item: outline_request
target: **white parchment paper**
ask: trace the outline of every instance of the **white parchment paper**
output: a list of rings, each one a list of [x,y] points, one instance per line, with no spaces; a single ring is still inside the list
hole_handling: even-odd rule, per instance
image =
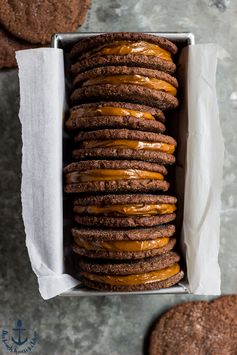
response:
[[[217,46],[210,44],[208,45],[194,45],[186,49],[188,58],[187,87],[188,109],[188,135],[187,146],[186,169],[184,203],[183,238],[186,249],[186,257],[189,288],[192,293],[207,295],[216,295],[220,294],[220,270],[218,262],[220,223],[220,199],[222,184],[222,171],[224,155],[224,142],[220,126],[216,92]]]
[[[38,278],[40,292],[44,300],[53,297],[67,290],[76,285],[78,281],[63,272],[63,251],[62,186],[62,135],[63,109],[65,93],[64,72],[63,53],[61,49],[44,48],[16,52],[19,69],[20,91],[20,110],[19,115],[22,126],[22,139],[23,143],[22,154],[22,187],[21,191],[23,215],[26,237],[26,243],[32,267]]]
[[[27,246],[33,270],[37,276],[41,295],[45,299],[53,297],[77,285],[79,281],[64,273],[63,262],[62,176],[62,133],[63,111],[65,96],[64,67],[62,49],[42,48],[17,52],[17,60],[19,68],[20,92],[20,110],[19,115],[22,126],[22,204]],[[195,45],[185,49],[183,55],[188,61],[186,87],[187,92],[189,120],[188,124],[187,145],[183,232],[183,240],[185,248],[189,286],[189,291],[198,294],[220,294],[220,272],[218,262],[219,240],[219,223],[220,201],[224,145],[219,123],[215,86],[215,79],[217,60],[217,51],[214,45]]]

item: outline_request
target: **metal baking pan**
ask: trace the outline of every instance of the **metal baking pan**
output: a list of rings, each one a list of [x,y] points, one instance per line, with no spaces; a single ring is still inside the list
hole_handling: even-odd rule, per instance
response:
[[[80,285],[60,295],[62,296],[72,296],[107,295],[130,294],[173,294],[188,293],[188,281],[183,281],[183,282],[175,286],[166,289],[146,291],[128,292],[103,292],[88,289]],[[63,33],[55,34],[52,38],[51,47],[63,49],[64,53],[66,92],[66,103],[70,88],[70,79],[68,75],[69,59],[68,50],[73,44],[86,37],[101,34],[99,33],[92,32],[90,33]],[[170,40],[176,43],[180,49],[186,46],[195,44],[195,39],[193,33],[185,32],[180,33],[176,32],[145,32],[147,33],[168,38]],[[68,206],[67,197],[64,197],[64,235],[65,237],[64,254],[66,262],[65,268],[67,273],[73,273],[72,268],[70,265],[71,252],[70,245],[71,241],[70,236],[70,222],[67,217],[67,210]],[[181,108],[176,111],[182,110],[182,115],[183,122],[186,122],[186,126],[187,129],[188,115],[187,110]],[[183,191],[180,192],[181,199],[181,203],[179,207],[180,213],[179,220],[182,225],[182,211]],[[64,137],[63,148],[64,152],[68,151],[67,143],[68,137],[64,132]],[[177,157],[178,164],[185,167],[185,157]],[[64,153],[64,164],[67,163],[67,153]],[[176,133],[179,137],[180,136],[178,127],[175,127]],[[178,233],[181,234],[181,224]],[[177,69],[177,76],[179,73],[179,66]],[[185,111],[187,117],[183,117]],[[67,108],[67,104],[65,105],[65,112]],[[185,128],[185,123],[181,126]],[[184,185],[184,175],[183,177],[183,187]],[[180,235],[177,240],[181,240]],[[181,133],[181,137],[185,136]],[[182,105],[183,100],[180,100]],[[66,263],[68,259],[69,263]]]

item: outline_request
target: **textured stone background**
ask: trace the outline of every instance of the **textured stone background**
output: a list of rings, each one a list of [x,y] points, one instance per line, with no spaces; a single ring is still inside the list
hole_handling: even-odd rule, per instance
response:
[[[40,338],[34,354],[67,355],[71,354],[94,355],[98,354],[111,355],[138,355],[143,353],[145,335],[152,321],[168,307],[188,299],[199,299],[190,295],[168,296],[128,296],[80,298],[58,298],[45,302],[39,296],[36,279],[31,269],[24,242],[24,229],[21,216],[20,189],[21,139],[20,125],[17,117],[19,97],[17,70],[0,71],[0,122],[1,128],[0,151],[1,177],[0,181],[1,193],[0,206],[1,264],[0,271],[1,275],[0,284],[1,303],[0,310],[0,328],[12,328],[17,319],[23,319],[28,330],[37,330]],[[197,43],[215,42],[221,46],[217,80],[217,85],[221,122],[226,145],[221,217],[221,244],[220,261],[222,272],[222,288],[224,293],[237,293],[237,212],[237,183],[236,179],[237,159],[237,118],[237,69],[236,62],[237,50],[236,23],[237,1],[207,0],[169,0],[129,0],[125,1],[113,0],[94,0],[86,22],[80,31],[191,31],[195,34]],[[3,349],[0,344],[0,355]]]

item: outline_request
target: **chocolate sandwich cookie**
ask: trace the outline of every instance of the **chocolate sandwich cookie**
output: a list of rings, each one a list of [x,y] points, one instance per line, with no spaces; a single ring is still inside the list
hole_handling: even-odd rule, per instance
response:
[[[140,227],[151,227],[173,221],[176,217],[175,213],[177,198],[170,196],[162,195],[140,194],[114,195],[110,195],[78,197],[74,202],[74,207],[75,219],[77,223],[89,226],[101,226],[113,228]]]
[[[166,39],[157,36],[140,33],[108,33],[100,35],[82,39],[72,48],[71,56],[75,63],[72,66],[72,71],[73,75],[86,70],[97,67],[109,65],[120,65],[144,67],[155,69],[170,73],[174,72],[176,67],[171,56],[177,52],[177,47],[171,42]]]
[[[116,160],[90,160],[70,164],[64,168],[65,178],[65,192],[72,193],[99,192],[150,192],[160,190],[167,191],[169,187],[169,183],[163,179],[167,172],[165,167],[160,165],[141,161],[128,161],[124,160],[120,161]]]
[[[81,57],[84,55],[88,55],[87,53],[93,50],[97,51],[103,48],[102,46],[109,47],[110,43],[114,43],[116,41],[127,41],[132,43],[133,42],[145,41],[152,44],[156,45],[172,54],[177,54],[177,48],[175,44],[165,38],[149,34],[134,32],[113,32],[111,33],[106,33],[99,35],[87,37],[82,39],[75,44],[71,51],[71,55],[73,59],[76,55]],[[139,52],[143,51],[142,48]]]
[[[75,159],[89,159],[93,158],[102,159],[123,159],[147,161],[154,162],[160,164],[173,164],[175,161],[174,153],[177,143],[172,137],[151,132],[123,129],[105,129],[96,131],[80,132],[75,138],[75,142],[78,146],[78,149],[73,150],[73,155]]]
[[[180,258],[175,252],[169,252],[168,253],[158,256],[147,258],[139,260],[112,261],[89,259],[83,259],[79,261],[80,274],[84,285],[101,291],[140,291],[151,290],[169,287],[179,282],[183,277],[183,273],[180,269],[178,262]]]
[[[122,66],[109,66],[92,69],[77,75],[73,82],[73,90],[71,97],[72,102],[91,101],[97,100],[116,101],[128,101],[157,107],[163,110],[178,107],[178,101],[176,97],[178,85],[176,78],[166,73],[155,70],[143,68]]]
[[[32,43],[43,43],[41,44],[49,43],[53,34],[61,32],[71,32],[76,31],[78,25],[83,23],[89,4],[89,0],[72,0],[64,1],[60,0],[43,1],[39,0],[31,2],[25,0],[17,1],[1,0],[0,20],[4,27],[17,37],[24,39]]]
[[[237,344],[237,295],[219,297],[211,302],[202,301],[196,302],[187,302],[172,308],[158,319],[150,337],[149,355],[176,354],[236,354]]]
[[[107,66],[122,66],[141,67],[150,69],[154,69],[165,72],[169,74],[173,74],[175,72],[176,66],[172,61],[168,62],[154,56],[153,57],[149,56],[141,55],[130,54],[126,55],[97,55],[99,54],[93,56],[84,58],[84,59],[79,58],[78,61],[71,65],[71,73],[74,78],[77,74],[82,73],[85,71],[95,68]]]
[[[151,228],[135,229],[121,229],[123,230],[110,229],[104,230],[102,229],[72,228],[72,234],[74,238],[74,243],[73,248],[74,252],[80,255],[92,258],[113,259],[139,259],[163,254],[171,250],[175,244],[175,240],[173,237],[175,230],[174,225],[164,225]]]
[[[122,102],[101,102],[95,103],[84,104],[74,107],[70,111],[70,115],[66,123],[66,128],[69,130],[94,130],[108,128],[113,128],[118,129],[123,128],[161,133],[165,131],[165,127],[163,123],[165,121],[165,117],[162,111],[156,108],[142,105]]]

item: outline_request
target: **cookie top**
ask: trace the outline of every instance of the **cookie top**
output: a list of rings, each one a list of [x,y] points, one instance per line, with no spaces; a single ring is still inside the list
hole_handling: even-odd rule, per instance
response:
[[[111,147],[107,148],[103,147],[99,148],[92,148],[88,149],[88,145],[87,148],[74,149],[72,153],[73,157],[77,160],[100,159],[108,159],[127,160],[131,160],[151,162],[159,164],[165,164],[169,165],[174,164],[175,160],[174,155],[163,152],[157,151],[144,150],[134,149],[127,149],[115,148]]]
[[[0,68],[13,68],[17,67],[16,59],[15,56],[15,52],[19,50],[29,49],[34,47],[35,46],[31,44],[21,40],[13,36],[2,27],[0,27],[0,49],[1,47],[0,54]]]
[[[172,308],[158,319],[150,338],[149,355],[156,355],[163,354],[163,352],[185,354],[185,353],[200,354],[218,354],[221,348],[221,353],[226,354],[234,354],[237,347],[237,295],[231,296],[223,296],[209,303],[204,301],[194,302],[187,302]]]
[[[155,270],[159,270],[178,262],[180,259],[179,255],[174,252],[169,252],[165,254],[142,260],[135,260],[119,261],[113,262],[104,260],[100,260],[82,259],[78,260],[78,264],[81,270],[98,274],[122,275],[137,274],[148,272]]]
[[[173,196],[163,195],[141,194],[128,194],[124,195],[123,194],[119,195],[111,195],[91,196],[79,197],[74,200],[74,206],[80,205],[84,206],[91,205],[102,205],[100,206],[106,205],[129,204],[173,204],[177,203],[177,198]]]
[[[155,44],[168,51],[174,54],[178,51],[176,45],[165,38],[153,35],[141,33],[123,32],[119,32],[117,33],[107,33],[95,36],[93,36],[81,39],[78,43],[73,46],[71,53],[72,58],[76,56],[81,55],[80,56],[89,51],[97,47],[103,46],[105,44],[110,43],[114,41],[144,41]]]
[[[170,136],[155,133],[151,132],[147,132],[135,130],[121,129],[103,129],[105,130],[100,130],[85,132],[80,132],[75,138],[75,142],[81,142],[95,140],[134,140],[139,141],[154,142],[165,143],[169,145],[176,147],[177,143],[175,139]],[[84,145],[81,146],[84,147]]]
[[[122,84],[117,85],[108,83],[98,84],[90,86],[85,86],[75,89],[72,93],[70,99],[72,105],[84,103],[89,102],[102,101],[123,101],[148,105],[164,110],[173,109],[177,107],[179,102],[177,98],[171,94],[165,91],[152,89],[141,85],[135,85],[133,80],[133,84],[128,83]],[[142,80],[146,80],[145,76],[144,78],[139,78],[141,83]],[[171,87],[172,91],[174,90],[174,87]]]
[[[53,34],[61,32],[72,32],[77,29],[78,25],[82,23],[85,17],[85,14],[89,5],[89,0],[72,0],[64,1],[48,0],[44,1],[38,0],[31,2],[23,0],[17,1],[2,0],[1,3],[0,20],[4,27],[17,37],[24,39],[32,43],[43,43],[41,44],[49,43]]]
[[[124,160],[120,161],[116,160],[90,160],[86,161],[74,162],[68,165],[64,168],[64,172],[65,174],[69,174],[73,172],[81,172],[94,169],[113,169],[117,170],[117,169],[121,170],[126,169],[124,170],[131,169],[136,169],[149,171],[158,172],[162,174],[162,175],[166,175],[167,174],[167,170],[164,166],[147,162],[137,161],[128,161]]]
[[[95,80],[98,79],[98,84],[102,83],[109,83],[108,78],[116,76],[116,77],[113,81],[117,78],[119,81],[116,83],[121,84],[125,83],[126,76],[129,76],[129,83],[132,79],[134,81],[134,85],[143,85],[152,88],[152,83],[149,84],[147,78],[156,79],[162,81],[166,83],[161,87],[160,91],[167,91],[176,97],[176,90],[178,87],[178,83],[176,78],[168,74],[161,71],[150,69],[137,67],[117,66],[104,66],[106,67],[95,68],[82,73],[78,74],[73,81],[73,86],[77,87],[81,85],[86,86],[96,85]],[[142,81],[138,79],[145,77],[146,79]],[[159,90],[158,88],[155,90]]]
[[[98,239],[104,241],[112,241],[117,240],[115,241],[124,240],[130,241],[139,240],[152,240],[158,238],[166,237],[170,237],[174,235],[175,231],[175,226],[171,224],[167,225],[157,226],[156,227],[139,229],[138,228],[132,229],[123,229],[119,230],[115,229],[107,229],[87,228],[83,227],[79,228],[76,227],[72,228],[72,234],[74,238],[83,238],[87,240],[96,240]]]
[[[78,58],[80,59],[71,65],[71,73],[74,78],[78,74],[89,70],[95,68],[107,66],[122,66],[139,67],[153,69],[165,72],[169,74],[173,74],[176,69],[176,65],[171,61],[166,61],[154,56],[138,55],[134,54],[122,55],[100,55],[96,55],[91,57],[85,57],[84,59]]]
[[[176,217],[176,213],[171,213],[167,214],[148,216],[124,216],[120,217],[114,216],[108,216],[98,215],[100,216],[92,215],[83,215],[75,214],[75,220],[78,224],[86,226],[93,226],[107,228],[135,228],[140,227],[144,228],[148,227],[148,228],[172,222]]]

